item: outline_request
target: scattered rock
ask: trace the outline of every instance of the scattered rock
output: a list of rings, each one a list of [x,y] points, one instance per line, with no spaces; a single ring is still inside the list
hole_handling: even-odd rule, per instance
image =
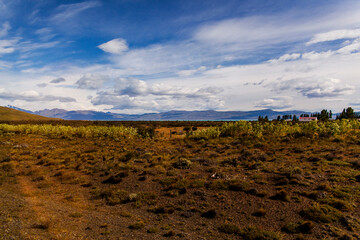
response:
[[[218,179],[225,178],[225,176],[221,173],[216,173],[215,171],[215,173],[210,176],[210,177],[214,179]]]

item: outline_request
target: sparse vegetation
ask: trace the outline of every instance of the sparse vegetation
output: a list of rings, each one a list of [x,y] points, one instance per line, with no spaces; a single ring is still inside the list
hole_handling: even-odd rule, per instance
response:
[[[175,123],[161,123],[149,122],[148,126],[143,122],[118,126],[113,123],[69,122],[69,125],[54,124],[8,123],[0,124],[0,191],[13,192],[16,196],[9,199],[27,199],[20,206],[24,206],[22,211],[14,212],[12,219],[19,219],[29,235],[40,234],[53,234],[62,229],[68,239],[73,233],[84,238],[94,239],[123,237],[136,239],[171,237],[195,239],[199,236],[208,239],[330,239],[335,236],[359,238],[360,222],[360,170],[358,162],[360,155],[360,135],[359,122],[352,120],[345,119],[333,121],[304,123],[290,122],[253,122],[203,123],[190,123],[180,126]]]

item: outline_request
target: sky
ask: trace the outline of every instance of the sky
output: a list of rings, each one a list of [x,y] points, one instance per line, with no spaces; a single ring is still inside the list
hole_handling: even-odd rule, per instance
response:
[[[45,109],[90,110],[137,114],[149,112],[161,112],[173,110],[217,110],[221,111],[236,110],[243,111],[264,109],[317,111],[328,109],[336,113],[349,106],[360,111],[360,0],[304,0],[300,1],[286,0],[205,0],[89,0],[85,1],[47,0],[0,0],[0,106],[10,105],[33,111]]]

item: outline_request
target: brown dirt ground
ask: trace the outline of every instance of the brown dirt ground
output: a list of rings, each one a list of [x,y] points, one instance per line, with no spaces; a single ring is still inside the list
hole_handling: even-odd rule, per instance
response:
[[[3,167],[3,180],[0,186],[0,239],[164,239],[168,238],[181,239],[239,239],[240,235],[223,233],[217,229],[223,224],[234,224],[240,228],[254,226],[260,229],[277,233],[284,239],[340,239],[345,236],[350,237],[345,239],[360,239],[357,226],[351,230],[338,220],[327,223],[314,221],[314,226],[310,233],[287,233],[282,228],[289,223],[310,220],[302,217],[299,213],[313,204],[319,202],[321,198],[311,197],[311,192],[333,196],[335,189],[340,189],[344,199],[351,204],[351,209],[341,211],[342,216],[360,219],[360,183],[353,179],[360,172],[348,163],[360,157],[360,147],[357,143],[347,142],[335,142],[330,139],[313,140],[309,139],[273,140],[226,139],[206,141],[192,141],[179,134],[171,137],[164,134],[171,129],[163,128],[157,130],[165,135],[155,139],[123,139],[116,141],[105,139],[50,139],[42,136],[24,135],[0,136],[0,156],[2,156],[2,165],[11,165],[10,169]],[[101,198],[96,198],[94,192],[107,190],[113,191],[122,190],[127,194],[148,192],[155,193],[155,201],[126,201],[113,205]],[[122,172],[127,174],[117,183],[111,184],[102,182]],[[190,169],[174,167],[177,161],[188,158],[191,164]],[[242,184],[239,190],[219,186],[232,181]],[[202,218],[202,213],[212,209],[217,213],[214,218]],[[286,199],[281,200],[271,197],[282,190],[286,193]],[[261,208],[265,210],[265,215],[260,217],[253,214]],[[327,190],[322,191],[318,190],[320,185],[327,185]],[[139,229],[131,229],[132,224],[139,222]],[[326,160],[328,154],[333,154],[334,159]],[[123,154],[132,153],[128,160]],[[216,172],[218,177],[210,177]],[[320,159],[312,160],[315,155]]]

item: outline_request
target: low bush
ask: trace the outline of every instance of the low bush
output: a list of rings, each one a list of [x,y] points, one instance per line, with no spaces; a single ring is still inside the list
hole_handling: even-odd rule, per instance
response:
[[[300,213],[300,215],[307,219],[312,220],[316,222],[320,222],[329,223],[339,220],[342,216],[340,211],[328,205],[322,204],[314,204],[313,206],[303,210]]]

